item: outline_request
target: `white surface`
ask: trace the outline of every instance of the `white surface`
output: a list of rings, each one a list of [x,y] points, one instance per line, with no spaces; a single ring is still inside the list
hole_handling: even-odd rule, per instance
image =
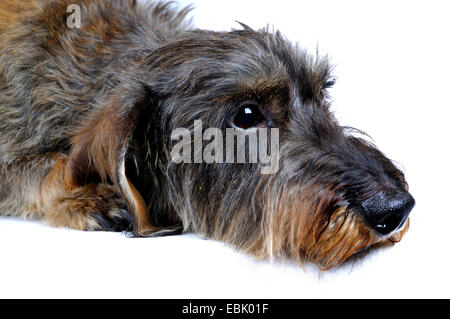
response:
[[[342,124],[354,126],[369,133],[383,152],[403,166],[417,204],[412,213],[410,230],[399,245],[373,253],[358,263],[325,273],[321,278],[313,266],[307,266],[304,270],[293,264],[258,262],[219,243],[189,235],[152,239],[131,239],[116,233],[92,233],[50,228],[38,223],[0,217],[0,297],[47,297],[196,298],[301,298],[332,297],[336,298],[449,297],[450,276],[448,180],[449,92],[450,50],[449,41],[448,2],[378,1],[234,1],[205,1],[181,1],[181,3],[195,3],[194,20],[198,27],[221,30],[240,27],[233,21],[237,20],[256,28],[272,23],[293,41],[297,41],[314,51],[318,43],[320,53],[327,53],[336,65],[337,84],[332,91],[336,113]]]

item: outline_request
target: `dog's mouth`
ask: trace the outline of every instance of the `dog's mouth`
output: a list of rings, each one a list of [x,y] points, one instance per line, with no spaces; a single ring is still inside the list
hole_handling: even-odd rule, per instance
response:
[[[400,241],[409,228],[409,217],[402,221],[397,228],[385,236],[368,226],[362,217],[351,209],[347,207],[342,207],[335,212],[332,216],[324,230],[316,240],[314,245],[309,250],[315,252],[309,255],[312,261],[317,262],[322,270],[328,270],[346,262],[365,255],[372,250],[384,247],[391,246]]]
[[[376,250],[382,248],[390,247],[399,242],[400,242],[403,237],[408,230],[410,223],[410,219],[408,218],[403,221],[401,225],[387,237],[383,236],[379,236],[378,234],[374,234],[373,242],[366,247],[364,247],[356,252],[346,260],[342,262],[344,264],[356,261]]]
[[[275,205],[266,205],[274,210],[268,210],[266,223],[268,236],[264,243],[268,256],[285,256],[297,258],[300,264],[307,262],[315,263],[323,271],[334,268],[355,256],[361,256],[374,249],[395,244],[400,241],[409,228],[409,219],[408,214],[411,206],[407,206],[407,213],[398,210],[403,207],[394,200],[390,201],[391,206],[383,205],[380,210],[376,203],[369,202],[364,212],[362,205],[352,205],[336,192],[331,189],[326,192],[320,194],[320,200],[310,201],[313,197],[305,198],[291,195],[294,194],[311,194],[311,192],[282,192],[279,196]],[[376,225],[383,223],[395,225],[385,233],[376,230]],[[364,213],[373,215],[369,223]],[[346,203],[338,206],[334,203]],[[395,218],[388,218],[390,213]],[[386,206],[391,209],[384,209]]]

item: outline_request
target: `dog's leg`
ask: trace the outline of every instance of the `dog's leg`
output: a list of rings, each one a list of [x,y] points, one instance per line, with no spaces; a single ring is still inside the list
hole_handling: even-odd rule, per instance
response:
[[[83,230],[107,230],[118,231],[131,229],[132,221],[131,217],[126,208],[126,202],[115,190],[111,185],[91,183],[81,186],[75,186],[67,175],[67,164],[68,158],[65,156],[58,156],[52,168],[44,179],[40,187],[40,192],[42,203],[42,207],[45,212],[45,219],[50,225],[60,227],[68,227]]]
[[[115,190],[111,185],[91,183],[81,186],[75,186],[67,176],[66,169],[68,157],[61,154],[31,159],[26,162],[10,166],[7,172],[7,180],[2,183],[3,189],[8,191],[5,197],[0,203],[0,210],[9,215],[20,215],[46,221],[50,225],[60,227],[67,227],[82,230],[109,230],[114,231],[131,230],[132,220],[126,208],[126,202]]]
[[[131,230],[132,221],[125,204],[124,200],[116,196],[114,190],[111,186],[102,184],[91,184],[84,186],[69,190],[65,190],[53,198],[45,205],[47,211],[45,217],[46,222],[52,226],[61,227],[68,227],[83,230],[103,230],[114,231]]]

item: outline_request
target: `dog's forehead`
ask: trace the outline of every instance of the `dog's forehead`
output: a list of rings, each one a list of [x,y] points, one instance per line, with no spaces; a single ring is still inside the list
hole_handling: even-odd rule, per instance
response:
[[[270,105],[276,102],[280,106],[289,106],[297,99],[303,102],[311,100],[319,101],[323,96],[323,90],[329,75],[328,61],[311,55],[286,39],[281,34],[262,31],[244,30],[228,32],[216,32],[196,30],[191,32],[188,37],[174,42],[153,52],[146,61],[151,67],[152,72],[158,72],[163,80],[158,82],[165,86],[164,90],[171,94],[178,92],[184,96],[192,96],[200,94],[203,98],[213,97],[217,99],[243,99],[247,97],[256,98],[261,102]]]
[[[232,63],[239,65],[240,71],[235,73],[241,87],[258,92],[270,92],[275,96],[288,93],[293,100],[298,99],[305,101],[313,99],[318,100],[323,98],[325,89],[332,83],[331,78],[330,66],[327,58],[321,58],[310,54],[282,36],[279,32],[273,33],[262,31],[245,30],[238,32],[233,32],[234,40],[240,44],[237,49],[232,52]]]

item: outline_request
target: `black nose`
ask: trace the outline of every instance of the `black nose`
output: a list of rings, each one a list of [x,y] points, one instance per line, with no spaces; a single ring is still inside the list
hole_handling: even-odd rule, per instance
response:
[[[415,201],[411,194],[405,191],[399,191],[397,192],[381,192],[370,198],[362,202],[362,213],[364,218],[371,228],[376,231],[379,235],[386,236],[403,226],[408,217],[408,216],[415,204]]]

